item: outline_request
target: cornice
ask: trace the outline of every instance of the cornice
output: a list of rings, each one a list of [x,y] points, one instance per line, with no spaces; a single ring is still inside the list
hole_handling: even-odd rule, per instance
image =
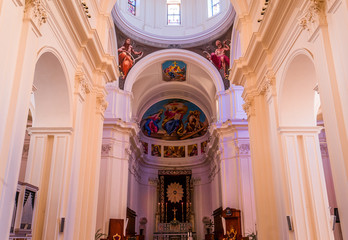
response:
[[[78,1],[56,1],[58,8],[62,11],[62,15],[66,20],[66,24],[68,24],[68,28],[70,31],[76,42],[78,47],[84,52],[89,60],[93,66],[95,70],[100,71],[105,73],[107,77],[106,81],[110,82],[115,80],[118,78],[117,71],[117,67],[116,58],[105,52],[97,32],[95,29],[92,29],[86,16],[82,8],[78,3]]]

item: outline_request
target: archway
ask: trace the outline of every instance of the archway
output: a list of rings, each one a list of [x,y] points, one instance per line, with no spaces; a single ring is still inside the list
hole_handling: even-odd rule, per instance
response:
[[[34,111],[32,127],[28,128],[28,132],[30,135],[30,143],[27,164],[25,172],[25,182],[39,189],[32,197],[36,201],[31,204],[35,205],[34,212],[31,212],[35,217],[29,227],[23,230],[33,230],[33,239],[45,239],[50,238],[58,232],[59,225],[55,221],[60,218],[60,212],[62,201],[59,200],[64,193],[62,189],[64,185],[64,173],[66,162],[69,157],[69,144],[71,132],[72,118],[71,96],[66,71],[59,56],[53,51],[48,52],[43,52],[39,57],[35,67],[34,78],[34,91],[31,105]]]
[[[320,239],[318,238],[333,239],[333,235],[331,230],[328,200],[318,135],[323,128],[317,126],[316,118],[317,114],[316,94],[315,89],[317,81],[316,70],[310,53],[305,50],[298,50],[289,58],[282,78],[280,83],[279,98],[279,131],[283,148],[283,155],[287,176],[287,182],[290,193],[290,215],[293,219],[294,231],[296,238]]]

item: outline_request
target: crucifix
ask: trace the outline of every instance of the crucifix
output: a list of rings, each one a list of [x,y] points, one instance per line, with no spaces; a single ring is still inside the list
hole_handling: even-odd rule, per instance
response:
[[[176,213],[177,209],[174,207],[172,211],[174,212],[174,221],[176,221]]]

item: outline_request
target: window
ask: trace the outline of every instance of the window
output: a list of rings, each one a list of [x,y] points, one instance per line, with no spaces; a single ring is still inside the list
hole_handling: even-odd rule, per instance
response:
[[[136,14],[136,0],[128,0],[128,10],[131,14],[135,16]]]
[[[181,23],[181,15],[180,6],[181,0],[167,0],[167,24],[170,25],[180,25]]]
[[[208,17],[210,17],[214,16],[220,12],[220,0],[208,0]]]

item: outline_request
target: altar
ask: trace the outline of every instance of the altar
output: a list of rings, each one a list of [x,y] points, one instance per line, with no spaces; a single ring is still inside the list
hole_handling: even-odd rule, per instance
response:
[[[193,189],[191,179],[192,172],[189,170],[159,170],[159,177],[158,196],[156,216],[156,228],[154,234],[154,240],[191,240],[195,239],[194,226],[194,215],[192,198],[193,194]]]
[[[173,222],[171,223],[159,223],[158,226],[158,232],[154,232],[154,239],[157,240],[190,240],[195,239],[195,233],[190,232],[192,228],[192,223],[181,223],[177,222],[173,224]]]

